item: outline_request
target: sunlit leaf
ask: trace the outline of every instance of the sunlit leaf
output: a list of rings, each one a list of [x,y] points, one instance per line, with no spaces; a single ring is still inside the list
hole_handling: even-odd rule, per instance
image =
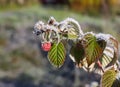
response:
[[[114,66],[118,67],[117,62],[116,64],[117,58],[117,54],[114,49],[115,47],[110,46],[111,44],[109,46],[109,43],[106,47],[105,43],[105,40],[100,39],[97,41],[100,46],[101,47],[106,49],[103,51],[103,55],[102,55],[100,59],[99,57],[99,61],[101,64],[101,66],[100,66],[96,63],[93,69],[94,72],[99,74],[102,75],[103,74],[103,70],[104,70],[109,67],[114,65]],[[101,43],[101,41],[102,41],[102,42]],[[115,43],[115,42],[114,41],[114,43]]]
[[[103,74],[103,71],[102,68],[104,69],[107,68],[109,64],[112,62],[113,56],[114,55],[114,52],[113,49],[109,47],[106,47],[105,50],[104,50],[103,55],[101,56],[101,58],[99,58],[99,61],[101,63],[101,66],[96,63],[93,70],[94,72],[97,73],[101,75]],[[101,67],[102,66],[102,67]]]
[[[99,58],[100,63],[102,64],[102,69],[101,68],[101,67],[100,67],[96,64],[94,68],[94,72],[98,72],[97,73],[99,72],[99,74],[103,74],[102,70],[103,68],[105,71],[105,69],[114,65],[114,66],[118,68],[119,66],[116,62],[118,58],[118,43],[116,39],[110,35],[100,34],[98,35],[100,35],[98,39],[102,40],[103,39],[104,41],[104,38],[107,42],[107,47],[106,45],[104,52],[103,50],[103,54],[101,58]]]
[[[70,28],[69,30],[68,28],[68,38],[70,39],[74,39],[78,38],[78,33],[74,28]]]
[[[61,42],[58,44],[54,43],[51,49],[48,54],[48,58],[50,62],[53,66],[58,67],[58,68],[62,66],[65,60],[65,50],[64,46]]]
[[[86,41],[85,46],[86,57],[88,65],[89,66],[94,62],[101,57],[103,52],[104,48],[100,46],[97,42],[97,41],[96,37],[92,34],[91,33],[87,33],[84,37],[85,41]]]
[[[112,59],[110,56],[106,56],[104,53],[103,55],[99,60],[100,64],[101,62],[101,67],[97,62],[95,65],[93,69],[94,72],[99,74],[102,75],[103,74],[103,70],[101,70],[107,68],[108,64],[111,64],[109,63],[113,60]]]
[[[116,71],[118,70],[111,69],[109,70],[107,70],[103,75],[101,79],[101,87],[120,87],[120,72]]]

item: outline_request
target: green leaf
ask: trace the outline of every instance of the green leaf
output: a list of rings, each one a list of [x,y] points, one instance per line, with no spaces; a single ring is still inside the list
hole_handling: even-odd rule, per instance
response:
[[[84,37],[85,41],[85,47],[86,57],[88,65],[89,66],[94,62],[101,57],[104,49],[102,49],[104,48],[100,46],[97,42],[97,40],[95,36],[93,36],[95,35],[91,33],[87,33]]]
[[[62,66],[65,60],[65,50],[64,46],[61,42],[57,44],[55,43],[54,43],[51,49],[48,54],[48,58],[50,62],[53,66],[58,67],[58,68]]]
[[[118,64],[116,62],[117,61],[117,55],[116,52],[115,52],[113,47],[109,47],[109,45],[105,47],[105,44],[104,41],[101,40],[100,41],[97,41],[99,45],[101,46],[102,48],[105,48],[103,54],[101,58],[99,58],[99,61],[101,63],[102,66],[102,68],[96,63],[94,67],[93,70],[95,73],[97,73],[101,75],[103,74],[103,70],[105,70],[106,68],[113,66],[113,65],[117,67],[119,67]],[[102,70],[102,69],[104,69]],[[102,42],[101,41],[102,41]]]
[[[73,57],[77,65],[79,66],[79,63],[82,62],[83,58],[85,58],[85,51],[83,46],[80,40],[79,42],[78,42],[73,46],[72,47],[70,50],[70,53]]]
[[[117,71],[113,69],[109,69],[111,70],[107,70],[103,75],[101,79],[101,87],[120,87],[120,72]]]

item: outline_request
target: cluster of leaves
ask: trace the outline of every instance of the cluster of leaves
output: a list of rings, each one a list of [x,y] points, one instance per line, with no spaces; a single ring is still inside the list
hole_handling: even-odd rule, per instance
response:
[[[68,18],[60,22],[58,22],[52,17],[50,17],[47,24],[45,24],[41,21],[37,22],[34,27],[34,33],[39,36],[42,44],[42,48],[44,51],[48,51],[48,58],[51,64],[56,67],[60,68],[64,63],[66,55],[66,51],[65,47],[69,47],[66,45],[70,45],[71,47],[69,51],[69,55],[71,59],[72,59],[76,66],[76,67],[85,69],[85,70],[90,72],[91,71],[99,74],[102,75],[101,82],[101,87],[119,87],[120,85],[120,74],[119,70],[118,51],[118,43],[116,39],[112,36],[108,34],[101,34],[103,33],[96,34],[92,32],[83,33],[79,24],[77,21],[71,18]],[[70,41],[71,43],[67,42]]]

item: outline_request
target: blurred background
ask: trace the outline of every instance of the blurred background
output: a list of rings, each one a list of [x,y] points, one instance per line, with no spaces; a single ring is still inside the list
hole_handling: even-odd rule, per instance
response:
[[[67,54],[66,59],[64,66],[59,69],[54,68],[49,62],[47,58],[47,53],[42,51],[41,48],[39,38],[37,37],[32,33],[34,25],[37,21],[41,20],[45,22],[49,19],[50,16],[54,16],[56,20],[60,21],[63,20],[68,17],[71,17],[77,20],[80,24],[84,32],[91,31],[95,32],[96,33],[108,33],[112,35],[118,39],[119,42],[120,40],[120,0],[0,0],[0,87],[98,87],[99,85],[100,80],[100,76],[94,73],[88,73],[86,72],[82,69],[77,69]]]

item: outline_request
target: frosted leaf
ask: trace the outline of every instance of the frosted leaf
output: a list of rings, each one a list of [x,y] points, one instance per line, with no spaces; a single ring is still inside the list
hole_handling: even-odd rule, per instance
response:
[[[48,24],[54,24],[54,22],[56,22],[55,18],[51,16],[48,21]]]
[[[68,25],[64,23],[60,23],[58,26],[58,27],[60,31],[65,31],[63,30],[67,29],[67,27]]]
[[[51,16],[48,21],[48,24],[51,25],[58,26],[59,23],[55,20],[55,18]]]
[[[114,49],[110,47],[106,47],[104,51],[103,52],[103,53],[112,58],[114,57]]]
[[[61,22],[62,25],[62,23],[66,25],[72,25],[77,29],[79,30],[77,30],[79,34],[79,35],[83,35],[83,32],[80,25],[75,19],[71,18],[68,18]]]
[[[98,38],[104,40],[107,42],[109,39],[111,35],[107,34],[100,33],[95,35],[97,39]]]
[[[113,43],[110,41],[110,38],[116,39],[112,36],[113,35],[100,33],[95,35],[96,37],[96,38],[104,40],[108,43],[106,44],[112,46]]]
[[[44,23],[41,21],[39,21],[35,24],[33,33],[36,33],[34,34],[39,35],[42,31],[46,31],[44,29]]]
[[[41,21],[39,21],[35,24],[34,29],[36,30],[40,30],[44,27],[44,23]]]
[[[94,36],[95,34],[92,32],[88,32],[78,38],[80,40],[87,41],[83,38],[87,35],[90,34]]]
[[[117,41],[112,35],[108,34],[104,34],[100,33],[101,34],[97,34],[95,35],[97,39],[101,39],[106,41],[107,43],[107,47],[109,47],[113,48],[113,49],[117,54],[118,50],[118,42]]]

